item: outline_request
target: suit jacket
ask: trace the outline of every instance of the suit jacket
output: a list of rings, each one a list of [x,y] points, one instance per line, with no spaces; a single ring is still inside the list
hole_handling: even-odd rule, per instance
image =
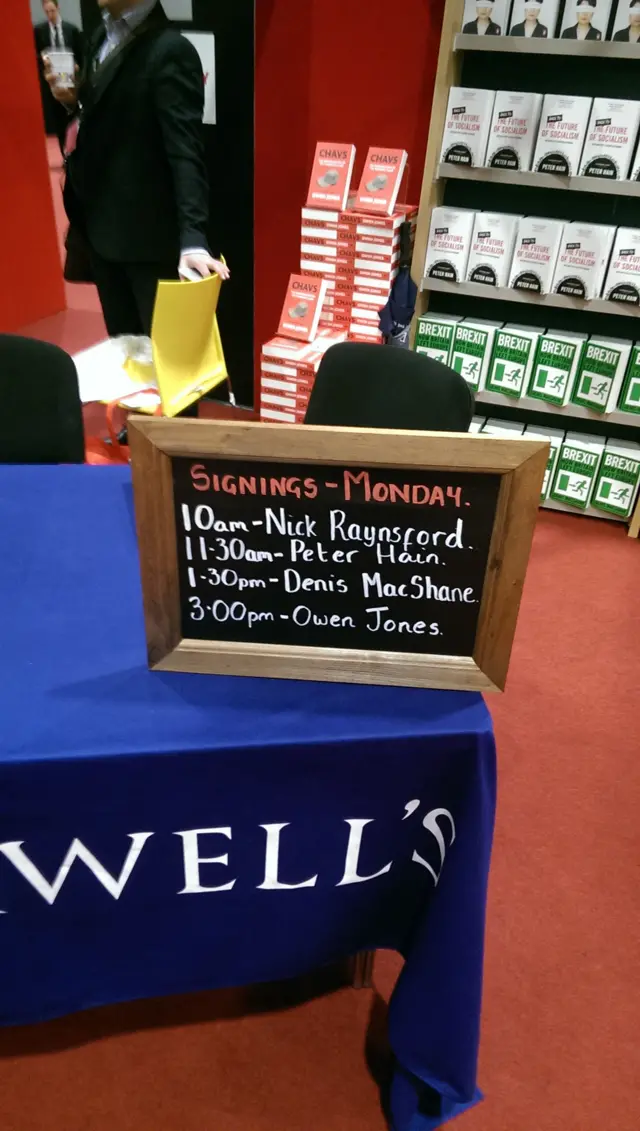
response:
[[[203,148],[202,120],[204,101],[204,76],[196,48],[172,27],[159,4],[126,42],[95,66],[105,29],[99,29],[89,45],[85,70],[79,86],[80,124],[76,147],[68,160],[64,199],[70,222],[82,229],[91,247],[106,260],[125,263],[164,263],[178,259],[182,248],[207,246],[209,195]]]
[[[478,20],[473,20],[463,26],[463,34],[478,34]],[[501,33],[499,25],[493,21],[489,21],[489,25],[484,34],[487,35],[500,35]]]
[[[52,134],[63,135],[68,124],[68,115],[65,109],[53,96],[44,78],[44,71],[41,53],[46,50],[51,48],[50,27],[48,20],[34,26],[34,36],[40,81],[41,92],[46,134]],[[82,33],[74,24],[62,20],[62,27],[65,47],[73,51],[77,64],[82,68],[84,53],[84,41]]]
[[[585,38],[590,41],[598,41],[602,40],[602,33],[597,29],[591,26]],[[577,25],[573,25],[562,32],[561,39],[577,39]]]
[[[627,28],[623,29],[616,33],[613,37],[613,41],[620,42],[630,42],[630,30],[627,26]],[[640,47],[640,40],[635,41]]]
[[[533,33],[532,38],[548,37],[548,30],[546,26],[538,22]],[[525,22],[522,22],[513,26],[510,32],[510,36],[523,37],[525,36]]]

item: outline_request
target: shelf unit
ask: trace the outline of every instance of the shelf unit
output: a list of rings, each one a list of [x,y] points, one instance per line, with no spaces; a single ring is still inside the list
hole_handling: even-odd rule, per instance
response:
[[[607,512],[584,511],[574,510],[566,506],[551,499],[547,499],[541,505],[542,509],[547,509],[567,514],[571,514],[578,517],[596,517],[611,521],[618,522],[625,521]]]
[[[543,188],[593,193],[616,196],[640,198],[640,182],[624,180],[602,181],[592,177],[564,177],[551,174],[531,172],[500,170],[494,168],[459,166],[441,162],[437,168],[437,179],[442,180],[476,181],[512,185],[519,187]]]
[[[476,395],[476,404],[479,408],[504,407],[518,411],[528,411],[556,418],[552,421],[555,426],[566,423],[569,428],[573,420],[590,421],[596,429],[601,428],[604,421],[633,429],[639,426],[640,420],[631,414],[617,411],[607,414],[600,414],[571,403],[563,408],[538,399],[526,396],[517,399],[483,390]]]
[[[416,317],[428,311],[431,296],[446,295],[449,300],[447,310],[451,313],[451,300],[457,297],[487,299],[529,307],[527,321],[544,325],[544,309],[558,308],[566,310],[568,321],[578,312],[594,316],[594,333],[601,316],[623,316],[625,320],[640,317],[640,309],[600,299],[589,302],[557,295],[537,295],[505,288],[492,288],[481,284],[455,283],[423,278],[432,209],[444,202],[447,185],[453,182],[486,182],[513,188],[513,206],[502,210],[519,213],[518,190],[557,190],[566,201],[568,193],[594,194],[594,222],[601,220],[597,208],[604,209],[606,197],[640,198],[640,183],[626,181],[602,183],[591,178],[561,178],[550,175],[444,165],[439,160],[450,87],[463,85],[463,64],[466,55],[494,55],[495,61],[491,81],[485,84],[503,89],[519,89],[515,84],[500,86],[500,57],[521,56],[524,69],[527,56],[573,57],[571,66],[580,66],[580,60],[640,60],[640,44],[604,42],[581,42],[557,39],[524,40],[507,36],[481,37],[461,34],[464,0],[446,0],[443,20],[411,274],[419,290]],[[607,434],[607,424],[630,428],[629,434],[640,440],[640,423],[619,412],[602,417],[572,405],[569,412],[525,398],[510,403],[513,409],[549,415],[550,422],[560,416],[567,420],[593,420],[600,434]],[[509,398],[484,399],[480,393],[478,408],[507,406]],[[630,536],[640,536],[640,499],[629,526]],[[640,338],[640,322],[637,331],[630,322],[628,338]],[[599,331],[612,337],[605,317]],[[538,66],[532,58],[528,66]],[[524,82],[523,89],[533,89]],[[484,85],[476,81],[468,85]]]
[[[452,47],[455,52],[527,54],[550,56],[573,56],[606,59],[623,59],[640,60],[640,43],[635,44],[606,41],[594,42],[556,39],[517,39],[507,36],[495,36],[487,37],[458,33],[454,35]]]
[[[587,301],[577,298],[554,294],[543,294],[510,288],[498,288],[479,283],[471,283],[465,282],[457,283],[424,277],[421,281],[420,287],[421,291],[476,297],[492,301],[499,301],[538,307],[550,307],[596,314],[611,314],[617,316],[640,318],[640,307],[616,303],[601,299]]]

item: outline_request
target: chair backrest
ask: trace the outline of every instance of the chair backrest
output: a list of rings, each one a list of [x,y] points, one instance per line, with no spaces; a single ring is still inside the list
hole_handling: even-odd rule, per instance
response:
[[[371,344],[354,342],[339,344],[330,348],[321,361],[305,418],[305,423],[318,425],[413,430],[467,432],[474,410],[474,399],[466,381],[453,369],[416,352]]]
[[[84,459],[84,435],[82,411],[75,365],[71,357],[56,345],[17,336],[0,334],[0,463],[50,464],[57,463],[82,463]]]

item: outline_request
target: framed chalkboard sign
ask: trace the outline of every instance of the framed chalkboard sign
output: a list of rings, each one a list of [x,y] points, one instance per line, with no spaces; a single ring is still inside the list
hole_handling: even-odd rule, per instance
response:
[[[155,669],[270,677],[481,690],[504,688],[548,451],[546,442],[465,435],[143,418],[131,419],[129,428],[149,665]]]

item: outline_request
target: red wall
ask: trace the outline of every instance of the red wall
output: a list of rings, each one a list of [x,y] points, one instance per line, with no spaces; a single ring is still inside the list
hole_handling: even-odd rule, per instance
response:
[[[256,351],[276,330],[289,273],[299,268],[300,210],[305,198],[315,144],[319,140],[355,143],[358,153],[354,178],[358,178],[369,145],[406,148],[409,154],[408,202],[419,201],[444,0],[322,0],[258,0],[256,38],[255,238],[256,275],[255,324]]]
[[[45,145],[44,128],[28,0],[12,0],[2,5],[2,65],[0,72],[0,331],[10,332],[38,319],[65,309],[65,296],[57,240]]]

